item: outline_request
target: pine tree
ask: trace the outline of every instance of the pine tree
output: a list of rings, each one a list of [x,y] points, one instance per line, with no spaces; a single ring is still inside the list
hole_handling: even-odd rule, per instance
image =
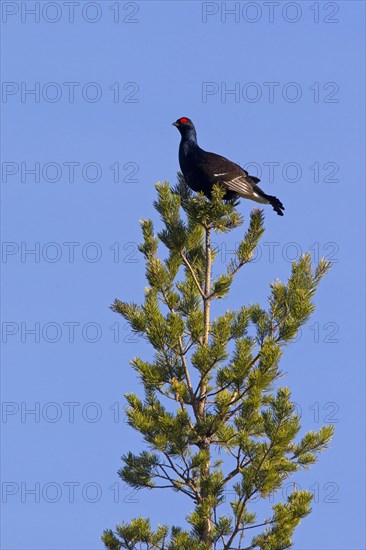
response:
[[[310,513],[312,496],[308,491],[294,490],[285,501],[274,504],[267,517],[258,518],[249,508],[254,498],[267,500],[293,473],[310,466],[332,438],[332,426],[327,426],[298,438],[300,420],[287,387],[274,388],[282,375],[279,366],[283,347],[296,337],[298,331],[315,309],[312,300],[318,284],[331,265],[322,258],[314,271],[307,253],[294,263],[287,284],[277,280],[271,284],[267,310],[254,303],[211,319],[211,303],[227,296],[235,276],[251,259],[264,231],[262,210],[252,210],[248,228],[225,272],[214,279],[212,269],[217,251],[211,245],[212,232],[225,233],[242,226],[243,220],[234,203],[222,201],[224,190],[215,185],[211,202],[202,195],[193,195],[180,175],[178,185],[172,190],[167,182],[156,184],[158,197],[154,205],[164,224],[164,229],[155,235],[152,220],[142,220],[143,243],[139,248],[145,258],[147,284],[144,305],[115,300],[112,309],[126,319],[134,332],[145,337],[156,351],[150,363],[137,356],[131,363],[141,379],[145,395],[143,402],[134,394],[126,394],[128,405],[126,412],[129,425],[141,433],[149,448],[137,455],[129,451],[122,457],[124,465],[118,473],[121,479],[135,489],[170,488],[192,499],[194,508],[187,518],[188,530],[181,527],[162,525],[153,530],[148,519],[140,517],[104,532],[102,539],[107,549],[213,550],[244,549],[279,550],[292,546],[291,536],[302,518]],[[158,256],[159,241],[165,245],[168,255],[163,262]],[[225,507],[225,494],[229,489],[235,495]],[[225,460],[217,460],[219,450],[226,451]],[[227,352],[230,342],[233,352]]]

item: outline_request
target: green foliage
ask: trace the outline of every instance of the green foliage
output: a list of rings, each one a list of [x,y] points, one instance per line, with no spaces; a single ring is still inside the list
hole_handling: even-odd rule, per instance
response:
[[[263,550],[271,550],[276,549],[280,550],[288,548],[292,545],[291,536],[294,530],[302,518],[306,517],[311,512],[310,504],[313,496],[307,491],[296,491],[289,496],[287,504],[279,503],[273,506],[274,514],[268,523],[273,525],[266,529],[264,533],[254,538],[252,542],[254,548],[257,547]]]
[[[263,212],[255,208],[251,213],[248,228],[237,248],[235,257],[215,279],[211,276],[215,253],[211,245],[211,232],[225,233],[241,226],[244,222],[233,201],[223,201],[224,190],[216,184],[210,202],[202,194],[194,195],[180,175],[177,185],[172,191],[167,183],[156,184],[157,198],[154,205],[165,227],[156,235],[151,219],[141,221],[143,241],[139,248],[145,259],[147,286],[143,305],[116,300],[111,308],[127,320],[132,330],[145,338],[156,352],[150,362],[136,356],[131,363],[141,380],[145,393],[143,401],[133,394],[126,394],[128,424],[141,433],[150,450],[136,455],[130,451],[122,456],[123,466],[118,472],[122,480],[137,489],[170,488],[189,497],[195,507],[186,519],[190,528],[159,526],[154,533],[148,519],[138,518],[104,532],[102,540],[109,550],[148,548],[166,550],[204,550],[237,548],[278,550],[292,546],[291,537],[297,525],[310,512],[311,496],[307,491],[294,491],[285,502],[276,503],[267,517],[257,519],[249,507],[256,496],[265,500],[279,489],[290,476],[314,463],[319,455],[329,444],[333,431],[331,426],[299,436],[301,426],[288,387],[276,387],[281,374],[279,364],[285,345],[292,341],[314,310],[313,298],[318,284],[330,267],[328,262],[321,260],[314,272],[309,253],[294,262],[287,282],[275,281],[271,284],[267,310],[255,303],[210,319],[210,304],[228,295],[235,276],[244,265],[251,261],[264,230]],[[159,241],[164,244],[168,252],[164,262],[158,256]],[[219,508],[225,505],[225,494],[230,489],[234,495],[220,516]],[[225,451],[226,460],[214,460],[215,451]],[[168,409],[161,400],[172,401]]]
[[[150,521],[141,517],[138,518],[134,519],[128,524],[117,525],[115,535],[110,529],[103,532],[102,540],[108,549],[113,550],[120,550],[121,548],[132,549],[137,548],[140,543],[146,544],[145,548],[163,548],[168,532],[168,526],[158,526],[158,528],[155,532],[151,530]]]

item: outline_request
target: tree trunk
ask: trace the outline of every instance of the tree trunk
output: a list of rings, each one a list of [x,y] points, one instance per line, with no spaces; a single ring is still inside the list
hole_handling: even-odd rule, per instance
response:
[[[207,545],[207,550],[212,550],[212,532],[211,507],[208,503],[209,492],[207,488],[207,480],[210,473],[210,440],[206,437],[201,448],[208,454],[207,460],[201,471],[201,484],[203,481],[203,486],[201,490],[202,503],[205,515],[204,520],[203,540]],[[205,240],[206,256],[205,291],[205,296],[203,300],[204,312],[204,345],[208,345],[209,341],[210,321],[210,312],[211,274],[212,265],[211,248],[211,240],[210,227],[206,227],[206,236]],[[201,418],[204,419],[206,415],[207,387],[207,381],[205,376],[201,379],[200,406]]]

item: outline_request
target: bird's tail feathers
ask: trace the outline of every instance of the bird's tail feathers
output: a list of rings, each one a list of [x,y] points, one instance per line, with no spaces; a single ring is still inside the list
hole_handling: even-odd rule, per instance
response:
[[[285,210],[285,209],[282,203],[277,197],[269,195],[266,195],[266,197],[269,202],[273,208],[273,209],[278,215],[283,216],[283,210]]]
[[[268,195],[261,190],[258,186],[255,186],[254,190],[261,196],[267,200],[271,205],[276,213],[281,216],[283,216],[283,210],[286,210],[285,209],[282,203],[278,198],[274,196]]]

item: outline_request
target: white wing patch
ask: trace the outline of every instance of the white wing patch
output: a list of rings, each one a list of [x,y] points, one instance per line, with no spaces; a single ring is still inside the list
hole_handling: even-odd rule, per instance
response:
[[[249,196],[253,195],[253,187],[244,176],[238,176],[224,183],[229,187],[229,189],[238,193],[241,195],[249,195]]]
[[[237,193],[244,198],[249,198],[257,202],[262,203],[268,203],[268,200],[261,196],[253,190],[253,184],[248,181],[244,176],[239,176],[228,181],[223,182],[228,186],[229,190],[233,191]]]
[[[244,175],[241,175],[229,180],[223,178],[223,182],[228,188],[231,191],[238,193],[241,197],[250,199],[256,202],[264,204],[268,204],[270,202],[268,200],[258,194],[253,188],[256,184],[254,182],[250,182]],[[225,173],[214,173],[213,175],[216,177],[222,177],[230,174],[230,172]]]

